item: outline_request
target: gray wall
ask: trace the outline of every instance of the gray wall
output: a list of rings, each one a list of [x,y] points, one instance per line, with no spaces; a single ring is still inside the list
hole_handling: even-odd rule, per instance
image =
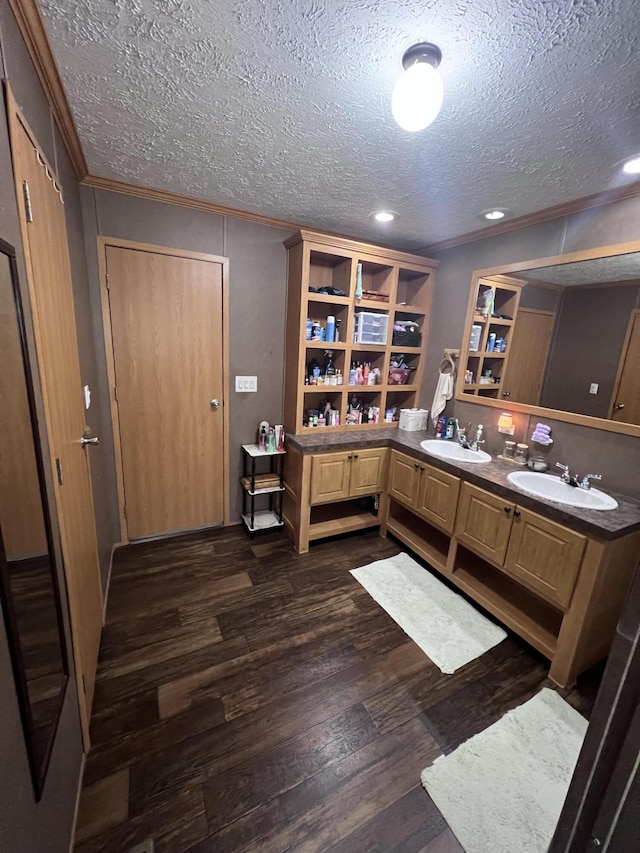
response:
[[[587,289],[568,288],[564,291],[551,345],[545,381],[541,396],[541,406],[607,418],[631,310],[636,307],[639,291],[637,284]],[[598,394],[589,394],[590,383],[599,384]]]
[[[107,412],[109,404],[101,314],[97,248],[97,235],[223,256],[229,259],[229,361],[230,383],[229,416],[230,420],[230,496],[232,520],[240,520],[241,492],[239,484],[242,463],[240,445],[255,441],[259,421],[264,419],[277,424],[282,420],[284,338],[284,322],[286,303],[286,251],[283,244],[290,232],[237,219],[106,191],[81,187],[90,290],[101,378],[100,388],[101,406]],[[258,393],[235,393],[234,375],[258,375]],[[114,508],[118,505],[114,475],[108,483],[108,498]],[[107,427],[104,444],[112,451],[113,436]]]
[[[639,239],[640,198],[636,197],[615,204],[603,206],[583,213],[507,233],[432,254],[441,264],[436,276],[436,284],[429,335],[422,402],[430,409],[437,378],[437,372],[444,347],[460,347],[472,274],[474,270],[483,269],[596,247],[631,241]],[[638,496],[640,492],[636,474],[640,463],[640,443],[638,439],[602,430],[545,419],[553,428],[554,444],[548,453],[551,462],[562,461],[577,469],[603,473],[603,488]],[[497,433],[498,410],[478,404],[450,400],[444,413],[475,423],[482,422],[489,427],[488,436],[489,450],[497,450],[501,445],[503,437]],[[517,428],[516,439],[529,441],[529,419],[521,416],[516,419]]]

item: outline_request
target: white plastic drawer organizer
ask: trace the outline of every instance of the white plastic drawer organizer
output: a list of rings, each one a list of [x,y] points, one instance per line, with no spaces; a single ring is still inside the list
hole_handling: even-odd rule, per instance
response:
[[[380,345],[385,345],[387,340],[389,317],[387,314],[382,314],[366,312],[356,312],[355,316],[353,341],[356,343]]]

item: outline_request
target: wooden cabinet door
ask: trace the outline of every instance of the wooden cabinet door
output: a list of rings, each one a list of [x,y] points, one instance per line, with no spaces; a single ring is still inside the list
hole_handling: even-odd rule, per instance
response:
[[[586,537],[534,513],[518,507],[515,514],[504,567],[510,575],[550,602],[566,609],[570,602],[586,544]]]
[[[312,462],[310,500],[311,505],[343,500],[347,499],[350,495],[350,486],[351,452],[338,452],[336,453],[318,454],[313,456]]]
[[[388,452],[386,448],[370,449],[354,451],[352,455],[350,485],[350,495],[354,497],[377,494],[384,491],[386,476],[386,461]]]
[[[448,533],[453,532],[460,489],[460,479],[448,473],[439,470],[429,465],[421,464],[421,480],[416,505],[416,511],[423,517]]]
[[[512,525],[515,504],[492,494],[468,483],[462,483],[456,523],[456,536],[461,543],[497,566],[503,566]]]
[[[407,506],[414,507],[416,503],[420,479],[420,464],[415,459],[394,450],[391,454],[391,460],[389,472],[389,496]]]

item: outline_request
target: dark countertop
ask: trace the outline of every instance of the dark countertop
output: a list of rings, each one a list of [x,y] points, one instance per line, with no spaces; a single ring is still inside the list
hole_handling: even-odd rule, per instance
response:
[[[640,500],[607,490],[618,502],[618,509],[606,511],[591,510],[566,506],[531,496],[513,487],[506,478],[508,474],[520,468],[493,457],[491,462],[480,464],[446,461],[428,454],[420,446],[421,441],[434,438],[433,434],[425,431],[412,432],[393,428],[366,430],[347,429],[343,432],[323,432],[322,427],[305,435],[286,435],[288,445],[304,453],[310,453],[387,446],[414,456],[441,470],[446,471],[484,489],[567,526],[576,531],[605,540],[613,540],[640,530]]]

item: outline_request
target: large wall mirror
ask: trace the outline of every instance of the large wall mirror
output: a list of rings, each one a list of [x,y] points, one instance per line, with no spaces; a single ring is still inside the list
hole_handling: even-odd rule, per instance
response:
[[[68,678],[68,668],[55,563],[31,378],[27,356],[14,249],[0,239],[0,595],[36,799],[40,799]]]
[[[627,244],[479,271],[473,277],[456,394],[458,399],[542,415],[640,436],[640,241]]]

